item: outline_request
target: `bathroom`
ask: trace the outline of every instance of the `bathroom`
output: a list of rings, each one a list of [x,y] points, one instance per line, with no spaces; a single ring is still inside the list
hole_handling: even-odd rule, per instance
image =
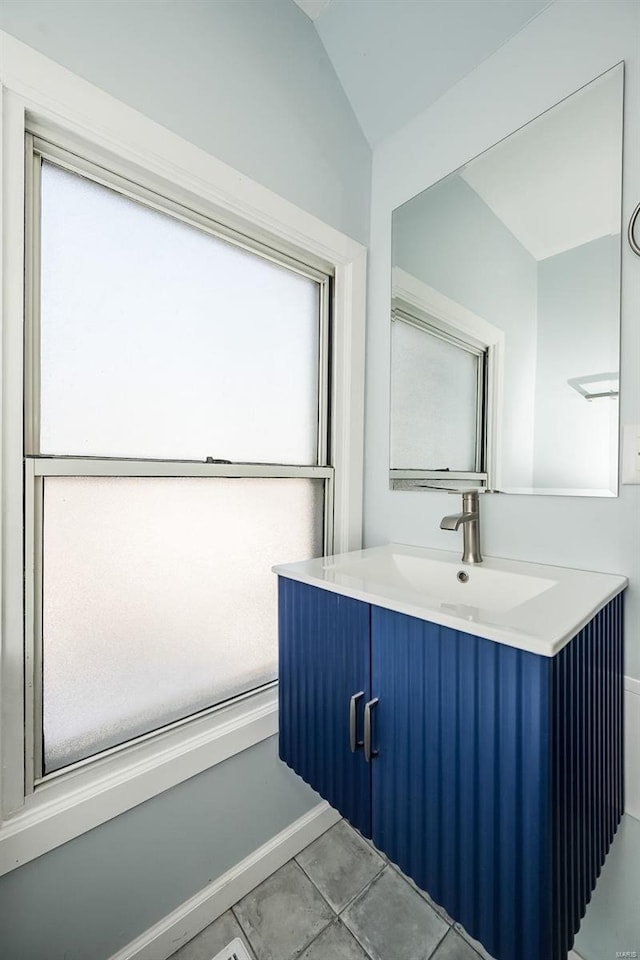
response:
[[[342,381],[342,454],[352,472],[339,500],[342,520],[335,542],[343,551],[393,542],[443,550],[462,549],[462,534],[440,529],[441,518],[459,508],[448,493],[392,490],[389,483],[389,331],[392,211],[616,65],[624,61],[624,159],[622,184],[620,428],[640,423],[640,265],[625,237],[640,191],[640,9],[634,0],[449,0],[409,3],[388,0],[332,0],[315,21],[291,0],[5,0],[0,6],[0,81],[8,94],[3,113],[6,182],[21,182],[11,135],[16,126],[15,97],[32,102],[73,135],[102,137],[112,149],[165,169],[190,164],[191,184],[213,182],[221,206],[267,230],[277,222],[286,224],[288,244],[312,236],[317,258],[325,248],[342,283],[349,368]],[[155,767],[152,785],[138,787],[121,772],[102,785],[95,780],[67,807],[50,781],[50,800],[20,824],[8,772],[14,759],[2,740],[2,796],[11,811],[0,830],[0,957],[4,960],[158,960],[169,957],[288,863],[337,823],[332,811],[277,759],[277,716],[267,699],[228,737],[194,742],[180,770]],[[627,576],[624,662],[626,813],[573,949],[584,960],[640,954],[639,907],[640,871],[640,498],[637,485],[620,483],[617,497],[499,495],[481,497],[482,548],[485,555]],[[22,568],[4,554],[15,531],[3,502],[3,642],[15,634],[15,598],[22,595]],[[436,960],[446,937],[473,958],[475,948],[438,913],[440,938],[423,958]],[[8,238],[22,216],[22,191],[3,198]],[[8,471],[16,444],[14,424],[3,420],[3,461]],[[226,943],[211,939],[183,958],[210,960]],[[3,309],[13,315],[23,287],[7,281]],[[19,242],[2,253],[6,274],[15,276]],[[4,405],[15,392],[15,370],[5,367]],[[415,960],[398,942],[398,952],[380,960]],[[10,729],[10,706],[2,702],[3,729]],[[297,947],[274,960],[291,960],[310,944]],[[3,651],[3,676],[11,670],[11,655]],[[227,942],[241,929],[228,921]],[[12,493],[3,476],[3,498]],[[13,349],[5,330],[4,350]]]

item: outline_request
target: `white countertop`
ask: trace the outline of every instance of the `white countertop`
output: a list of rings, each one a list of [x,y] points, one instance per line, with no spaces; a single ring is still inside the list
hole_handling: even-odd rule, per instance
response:
[[[602,607],[628,585],[624,576],[488,557],[479,565],[462,564],[458,553],[398,544],[388,545],[273,567],[276,574],[359,600],[544,656],[552,656],[562,649]],[[469,575],[465,583],[458,580],[458,573]]]

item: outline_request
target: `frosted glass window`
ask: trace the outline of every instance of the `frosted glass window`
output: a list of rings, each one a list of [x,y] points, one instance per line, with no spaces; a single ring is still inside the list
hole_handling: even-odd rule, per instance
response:
[[[43,161],[41,209],[41,454],[201,460],[210,457],[237,462],[308,464],[317,463],[319,283],[124,197],[116,192]]]
[[[391,469],[402,469],[475,471],[478,436],[478,383],[480,359],[472,353],[411,324],[395,319],[392,323],[391,419]]]
[[[276,580],[271,564],[319,556],[322,551],[323,481],[307,479],[118,478],[46,478],[44,492],[43,646],[43,712],[45,771],[49,772],[273,680],[277,674]]]

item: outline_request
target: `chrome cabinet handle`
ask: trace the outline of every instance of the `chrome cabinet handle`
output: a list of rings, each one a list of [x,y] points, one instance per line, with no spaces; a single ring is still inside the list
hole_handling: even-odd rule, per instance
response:
[[[349,721],[350,745],[351,752],[355,753],[358,747],[363,746],[363,741],[357,739],[357,705],[359,701],[364,695],[364,691],[360,691],[350,698]]]
[[[374,698],[365,704],[364,713],[364,749],[365,759],[368,763],[379,754],[378,750],[372,750],[372,734],[371,711],[379,702],[378,698]]]

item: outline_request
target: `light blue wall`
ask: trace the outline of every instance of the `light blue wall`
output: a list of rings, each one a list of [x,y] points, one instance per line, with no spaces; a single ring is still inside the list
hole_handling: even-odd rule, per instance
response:
[[[393,263],[504,330],[529,330],[532,317],[535,326],[537,265],[535,260],[461,176],[455,174],[446,178],[393,212]]]
[[[513,35],[553,0],[520,0],[510,3],[479,2],[472,0],[333,0],[315,24],[371,143],[375,145],[424,110],[469,71],[471,67],[492,54],[508,37]],[[443,43],[442,37],[456,37],[456,43]]]
[[[604,865],[591,901],[576,937],[574,946],[583,960],[603,960],[614,955],[612,948],[624,956],[624,951],[640,953],[640,921],[638,915],[638,891],[640,876],[640,821],[629,816],[624,816]]]
[[[538,272],[538,326],[534,466],[534,483],[536,487],[598,489],[610,489],[615,473],[617,432],[617,404],[607,399],[588,402],[567,384],[567,379],[612,371],[619,369],[619,329],[620,235],[603,237],[540,261]]]
[[[291,0],[38,0],[1,0],[0,28],[14,36],[264,185],[361,242],[368,241],[371,153],[312,23]]]
[[[310,20],[289,0],[5,0],[0,5],[1,28],[301,207],[364,243],[368,237],[371,153]],[[8,960],[103,960],[316,804],[318,798],[278,761],[273,740],[247,751],[0,879],[0,958]]]
[[[117,951],[306,812],[319,798],[277,759],[276,738],[269,739],[158,796],[113,820],[0,878],[0,957],[4,960],[103,960]]]

